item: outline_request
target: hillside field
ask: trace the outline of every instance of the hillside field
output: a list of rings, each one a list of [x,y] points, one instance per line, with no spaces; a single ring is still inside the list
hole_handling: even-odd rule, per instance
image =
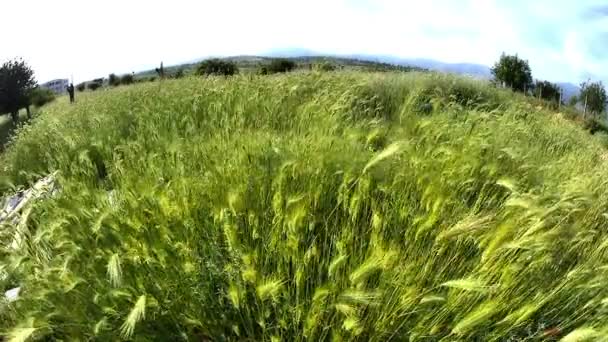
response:
[[[339,69],[350,71],[358,71],[362,72],[369,71],[379,72],[398,71],[423,71],[423,69],[417,67],[384,63],[365,59],[359,59],[325,56],[320,55],[318,56],[305,56],[284,58],[295,63],[297,69],[304,70],[310,70],[321,64],[327,63]],[[270,57],[256,56],[236,56],[221,58],[221,60],[234,63],[239,70],[239,73],[247,75],[259,73],[261,67],[269,65],[274,58]],[[200,63],[191,62],[183,64],[168,66],[164,68],[167,75],[174,75],[180,68],[186,75],[195,74],[196,70]],[[157,72],[153,69],[135,73],[136,80],[145,80],[158,77]]]
[[[0,330],[9,341],[369,341],[597,341],[608,339],[608,156],[604,137],[592,136],[561,114],[510,92],[494,89],[482,82],[429,73],[298,72],[285,75],[196,78],[190,77],[78,94],[76,106],[61,101],[48,105],[0,156],[0,194],[8,195],[57,170],[60,192],[35,203],[15,226],[5,225],[0,232],[2,289],[22,286],[19,300],[0,303]]]

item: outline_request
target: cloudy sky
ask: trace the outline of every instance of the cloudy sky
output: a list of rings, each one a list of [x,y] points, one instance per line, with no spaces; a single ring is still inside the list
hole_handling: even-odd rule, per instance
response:
[[[115,0],[93,1],[71,0],[3,0],[1,8],[4,15],[0,21],[0,62],[16,56],[22,57],[35,69],[38,81],[73,77],[76,82],[104,76],[112,72],[122,73],[151,68],[164,61],[165,66],[212,55],[260,54],[274,49],[303,48],[326,53],[362,53],[431,58],[447,62],[467,62],[491,65],[503,51],[519,55],[529,60],[535,77],[555,81],[579,82],[590,77],[608,82],[608,1],[604,0],[373,0],[313,0],[301,1],[279,0],[181,0],[161,1]]]

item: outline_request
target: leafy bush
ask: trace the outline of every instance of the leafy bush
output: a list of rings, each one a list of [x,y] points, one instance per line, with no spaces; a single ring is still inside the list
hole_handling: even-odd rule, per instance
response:
[[[202,62],[198,67],[195,74],[202,76],[216,75],[219,76],[230,76],[238,74],[238,68],[234,62],[217,59],[210,59]]]
[[[37,107],[42,107],[42,106],[55,100],[56,95],[52,90],[45,88],[37,87],[32,90],[30,94],[30,100],[33,105]]]
[[[173,76],[173,78],[178,79],[183,78],[185,75],[184,70],[181,68],[177,70]]]
[[[108,84],[111,86],[115,86],[113,87],[120,85],[121,81],[121,80],[118,76],[113,73],[109,75],[108,80]]]
[[[561,96],[561,88],[556,84],[547,81],[543,81],[537,80],[534,86],[534,96],[545,100],[550,102],[559,103]]]
[[[92,81],[87,84],[87,88],[92,91],[94,91],[103,86],[101,82]]]
[[[315,65],[314,68],[315,70],[323,72],[329,72],[337,70],[338,66],[330,62],[323,62]]]
[[[273,59],[270,63],[269,65],[265,66],[265,74],[282,73],[289,72],[295,69],[297,64],[293,61],[288,59],[280,58],[278,59]]]
[[[579,96],[579,100],[586,106],[586,110],[593,115],[597,115],[601,113],[605,110],[608,100],[608,96],[605,88],[602,82],[601,81],[597,82],[583,82],[581,85],[581,90]]]
[[[604,121],[602,119],[596,118],[590,117],[592,118],[587,118],[584,122],[584,123],[583,127],[587,130],[592,134],[594,134],[598,132],[607,133],[608,133],[608,124]]]
[[[86,82],[81,82],[83,83],[79,83],[76,87],[76,89],[80,92],[84,91],[86,87]]]
[[[129,85],[133,83],[134,83],[134,78],[132,74],[124,74],[120,79],[120,84],[123,85]]]

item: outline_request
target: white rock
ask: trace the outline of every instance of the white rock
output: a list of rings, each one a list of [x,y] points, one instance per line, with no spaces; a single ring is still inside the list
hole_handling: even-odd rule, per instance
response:
[[[16,287],[5,292],[5,296],[6,298],[9,302],[13,302],[17,300],[19,296],[20,291],[20,287]]]

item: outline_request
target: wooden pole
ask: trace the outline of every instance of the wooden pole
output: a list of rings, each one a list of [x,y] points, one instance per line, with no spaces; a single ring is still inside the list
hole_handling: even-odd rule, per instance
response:
[[[587,99],[588,95],[586,94],[585,98],[584,107],[584,118],[586,118],[587,108]]]

